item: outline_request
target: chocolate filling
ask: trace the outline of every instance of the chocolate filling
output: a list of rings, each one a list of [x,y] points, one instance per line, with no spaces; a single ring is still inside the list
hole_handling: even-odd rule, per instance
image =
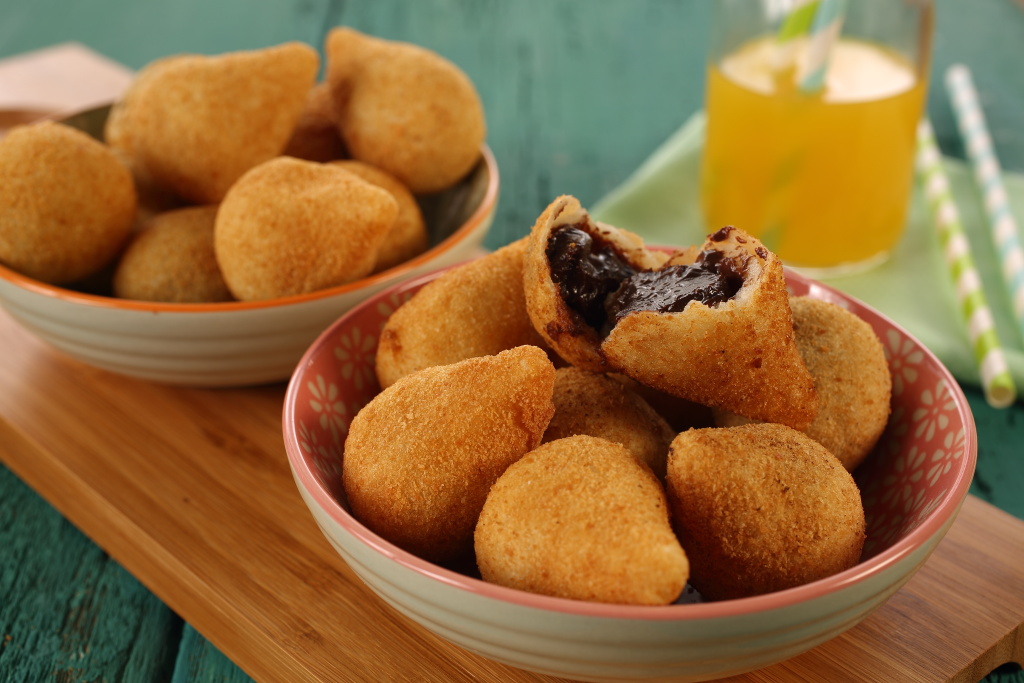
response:
[[[634,312],[648,310],[663,313],[682,311],[690,301],[695,300],[712,307],[733,298],[743,284],[743,265],[716,250],[704,250],[692,265],[675,265],[654,271],[639,271],[631,266],[613,244],[599,235],[588,233],[582,224],[556,228],[550,234],[546,251],[551,270],[551,276],[567,306],[580,315],[589,326],[605,337],[622,317]]]
[[[581,316],[588,325],[600,331],[606,321],[605,301],[608,296],[617,290],[622,282],[637,272],[622,256],[616,247],[601,236],[588,233],[580,224],[555,228],[549,236],[546,253],[551,270],[551,276],[567,306]]]

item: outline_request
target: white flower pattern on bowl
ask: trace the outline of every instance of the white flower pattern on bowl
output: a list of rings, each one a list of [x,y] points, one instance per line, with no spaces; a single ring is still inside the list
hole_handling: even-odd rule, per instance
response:
[[[360,328],[353,328],[351,335],[342,335],[339,345],[334,348],[334,354],[341,362],[341,375],[344,380],[351,380],[358,390],[374,382],[374,355],[377,344],[377,337],[363,333]]]
[[[915,383],[919,376],[918,366],[924,361],[924,354],[917,348],[912,340],[902,335],[898,331],[890,329],[886,331],[887,344],[884,349],[890,361],[890,369],[892,376],[894,396],[900,396],[903,392],[906,385]]]

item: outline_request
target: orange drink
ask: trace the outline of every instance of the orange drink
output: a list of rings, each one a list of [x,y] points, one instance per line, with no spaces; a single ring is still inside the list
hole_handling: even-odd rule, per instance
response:
[[[926,85],[915,67],[897,53],[872,42],[843,38],[832,45],[824,87],[816,92],[804,92],[797,86],[804,56],[799,45],[790,68],[778,68],[778,46],[770,36],[745,43],[709,66],[706,99],[707,127],[701,177],[701,199],[709,232],[729,223],[755,234],[788,265],[823,270],[857,269],[884,259],[902,235],[912,183],[916,128],[924,106]]]

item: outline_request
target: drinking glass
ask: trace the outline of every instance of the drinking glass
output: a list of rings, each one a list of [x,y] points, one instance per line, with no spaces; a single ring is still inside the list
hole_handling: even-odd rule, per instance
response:
[[[758,237],[788,265],[798,267],[812,276],[862,270],[885,260],[903,233],[912,186],[916,127],[923,113],[930,63],[933,11],[932,0],[851,0],[835,21],[841,27],[838,34],[823,35],[812,27],[794,37],[788,17],[807,3],[781,0],[716,0],[708,64],[706,99],[707,126],[701,173],[701,200],[708,231],[732,224]],[[812,84],[814,72],[824,77]]]

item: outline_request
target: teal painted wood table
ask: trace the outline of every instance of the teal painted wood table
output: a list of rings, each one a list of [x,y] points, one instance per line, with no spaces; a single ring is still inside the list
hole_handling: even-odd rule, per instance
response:
[[[40,0],[24,3],[0,2],[0,58],[73,40],[135,70],[156,57],[182,52],[217,53],[299,39],[319,47],[328,29],[342,23],[382,37],[414,42],[435,50],[462,66],[478,86],[487,113],[489,142],[502,172],[501,201],[487,246],[494,248],[522,236],[553,196],[569,192],[591,206],[624,180],[703,103],[703,58],[712,0],[361,0],[289,0],[276,3],[127,0]],[[0,467],[0,683],[28,681],[169,681],[180,683],[247,680],[259,671],[260,652],[241,647],[234,663],[157,597],[176,572],[175,558],[149,553],[144,545],[117,562],[102,548],[125,543],[101,530],[85,534],[69,519],[97,519],[110,512],[96,499],[70,510],[60,477],[36,478],[37,469]],[[1024,172],[1024,12],[1012,0],[938,1],[934,74],[957,60],[971,64],[1004,168]],[[36,406],[48,405],[47,386],[63,386],[72,373],[77,394],[51,398],[73,411],[74,401],[109,402],[113,425],[129,381],[76,365],[0,319],[0,460],[25,464],[39,446],[85,450],[97,444],[71,441],[59,419],[28,434],[20,421]],[[990,408],[976,388],[966,387],[979,431],[979,462],[972,493],[1019,518],[1024,518],[1024,403],[1003,411]],[[202,402],[226,401],[266,412],[284,394],[281,385],[248,390],[187,394],[187,400],[162,387],[138,389],[165,410],[169,420],[204,428]],[[241,431],[225,441],[221,427],[208,425],[209,452],[256,458],[283,448],[273,438],[278,425],[261,422],[245,426],[265,438],[256,449]],[[963,156],[945,96],[933,88],[928,107],[945,153]],[[415,633],[410,653],[375,652],[382,662],[413,656],[466,674],[457,655],[431,650],[432,639]],[[146,435],[162,427],[135,423],[126,412],[122,436],[89,437],[134,453],[146,451]],[[178,609],[203,614],[206,623],[230,633],[231,624],[216,622],[216,595],[205,605],[183,603]],[[989,675],[988,681],[1024,681],[1016,666],[1006,666]],[[337,680],[372,680],[373,670],[361,669],[332,677]],[[481,667],[491,681],[508,677],[506,669]],[[317,636],[296,622],[296,641]],[[153,514],[140,499],[134,512],[142,520]]]

